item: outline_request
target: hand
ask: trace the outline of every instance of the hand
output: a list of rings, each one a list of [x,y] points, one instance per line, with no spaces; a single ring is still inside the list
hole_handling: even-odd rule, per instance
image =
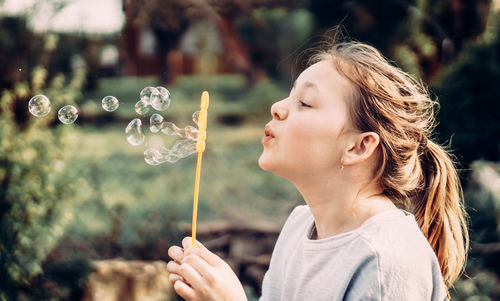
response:
[[[218,256],[211,252],[198,242],[196,248],[191,248],[191,237],[185,237],[182,242],[184,249],[176,246],[169,248],[168,253],[173,260],[167,264],[167,268],[170,273],[169,279],[173,284],[175,292],[187,301],[208,300],[229,300],[234,301],[243,300],[247,300],[244,290],[239,280],[228,264]]]

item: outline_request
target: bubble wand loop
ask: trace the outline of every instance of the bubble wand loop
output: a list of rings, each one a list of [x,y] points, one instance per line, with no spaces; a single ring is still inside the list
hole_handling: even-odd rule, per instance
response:
[[[201,96],[200,109],[200,113],[198,119],[198,133],[197,137],[196,150],[198,154],[196,173],[195,181],[194,196],[193,206],[192,229],[192,240],[191,247],[196,247],[196,237],[197,215],[198,200],[199,188],[200,175],[201,171],[202,155],[205,149],[206,132],[207,120],[207,111],[209,103],[209,95],[207,91],[204,91]]]

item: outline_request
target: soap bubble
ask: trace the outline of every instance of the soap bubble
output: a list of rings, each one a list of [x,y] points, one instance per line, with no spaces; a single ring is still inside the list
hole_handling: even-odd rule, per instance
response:
[[[142,98],[136,103],[135,108],[136,113],[141,114],[139,115],[143,115],[145,114],[149,111],[148,102],[147,102]]]
[[[155,147],[147,149],[144,153],[144,158],[147,164],[152,165],[158,165],[165,162],[173,163],[177,162],[180,158],[174,154],[167,148],[163,146],[157,146],[159,147]]]
[[[165,162],[174,163],[178,161],[179,159],[187,157],[192,154],[196,152],[196,142],[192,140],[188,139],[182,139],[175,143],[171,150],[163,146],[154,147],[147,149],[144,153],[144,159],[147,164],[152,165],[157,165],[161,164]]]
[[[162,163],[166,161],[167,162],[171,163],[175,163],[181,158],[177,156],[171,152],[170,153],[164,156],[163,159]]]
[[[172,136],[176,135],[181,137],[185,137],[184,130],[177,127],[174,123],[170,122],[164,122],[163,125],[163,127],[161,131],[166,135]]]
[[[140,99],[144,101],[149,105],[153,101],[160,97],[160,93],[157,88],[151,87],[145,87],[140,93]]]
[[[170,93],[166,88],[162,87],[156,87],[156,88],[159,92],[159,93],[158,97],[150,97],[151,101],[151,106],[155,109],[159,111],[163,111],[167,109],[170,105],[171,99]]]
[[[184,128],[185,136],[185,137],[192,140],[196,140],[198,132],[198,129],[197,129],[192,126],[187,126]]]
[[[161,155],[157,149],[155,148],[148,148],[144,153],[144,158],[146,163],[150,165],[158,165],[162,163],[161,160]]]
[[[30,99],[28,104],[28,108],[31,114],[37,117],[41,117],[45,116],[49,113],[51,109],[49,100],[46,96],[42,95],[35,95]]]
[[[164,134],[170,136],[178,136],[183,139],[176,141],[171,150],[163,146],[150,147],[144,151],[144,159],[147,164],[152,165],[158,165],[167,162],[174,163],[183,158],[185,158],[197,151],[197,139],[199,135],[202,139],[205,132],[201,132],[195,127],[189,125],[181,129],[173,123],[165,121],[163,116],[157,113],[150,115],[149,123],[149,128],[152,133],[157,133],[161,131]],[[149,105],[158,111],[164,111],[171,105],[171,94],[165,87],[158,87],[145,87],[140,93],[140,100],[136,103],[135,108],[136,113],[143,115],[149,111]],[[145,137],[142,126],[142,122],[139,118],[135,118],[128,125],[125,131],[128,142],[133,145],[140,145],[145,143]],[[192,118],[194,123],[198,125],[198,120],[201,113],[198,111],[193,113]],[[103,108],[105,108],[105,99],[103,99]]]
[[[167,148],[163,146],[159,146],[158,148],[157,146],[157,150],[160,155],[159,160],[162,163],[166,162],[173,163],[177,162],[180,158],[181,157],[176,156],[172,151]]]
[[[74,106],[70,105],[67,105],[63,107],[58,111],[58,118],[62,123],[67,124],[71,124],[75,122],[75,121],[78,117],[78,111]]]
[[[193,120],[195,124],[199,126],[198,123],[200,112],[201,111],[195,111],[192,116],[192,120]]]
[[[163,126],[163,122],[164,118],[159,114],[155,113],[151,115],[150,120],[150,130],[152,133],[156,133],[160,131],[162,128]]]
[[[113,96],[107,96],[102,99],[102,105],[103,109],[109,112],[115,111],[119,106],[119,102],[117,98]]]
[[[144,141],[145,140],[145,136],[142,127],[142,123],[140,119],[136,118],[130,122],[126,128],[125,132],[127,140],[129,143],[135,146],[141,145]]]
[[[196,152],[196,141],[194,141],[190,139],[184,139],[177,141],[174,145],[171,150],[171,153],[175,155],[180,158],[184,158]]]

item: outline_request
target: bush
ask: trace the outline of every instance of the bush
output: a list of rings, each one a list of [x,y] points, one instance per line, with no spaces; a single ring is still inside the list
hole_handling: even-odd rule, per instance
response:
[[[64,126],[56,121],[57,108],[73,103],[79,95],[84,82],[85,70],[76,70],[71,81],[66,86],[64,75],[60,74],[53,77],[50,85],[46,85],[47,73],[45,67],[38,66],[32,72],[31,83],[18,82],[12,91],[6,90],[2,92],[0,112],[0,290],[0,300],[16,299],[27,290],[33,277],[42,273],[41,262],[54,247],[65,231],[65,227],[73,218],[67,206],[73,201],[72,194],[74,189],[72,167],[67,158],[68,150],[74,142],[71,138],[72,126]],[[43,94],[51,99],[51,112],[43,118],[32,117],[28,112],[28,99],[34,94]]]

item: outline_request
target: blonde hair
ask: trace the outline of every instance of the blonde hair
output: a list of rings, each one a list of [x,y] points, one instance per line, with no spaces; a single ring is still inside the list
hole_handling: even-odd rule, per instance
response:
[[[413,213],[423,233],[436,253],[445,284],[450,287],[461,273],[466,260],[469,240],[461,186],[451,155],[442,147],[432,140],[430,136],[435,126],[434,109],[437,103],[430,99],[428,92],[422,83],[415,80],[405,72],[392,65],[373,47],[359,42],[349,41],[329,43],[328,49],[317,52],[308,63],[312,63],[324,60],[331,61],[338,72],[353,84],[355,91],[355,97],[351,103],[351,120],[357,129],[364,132],[373,131],[380,135],[380,157],[378,169],[375,179],[386,195],[399,205]]]

